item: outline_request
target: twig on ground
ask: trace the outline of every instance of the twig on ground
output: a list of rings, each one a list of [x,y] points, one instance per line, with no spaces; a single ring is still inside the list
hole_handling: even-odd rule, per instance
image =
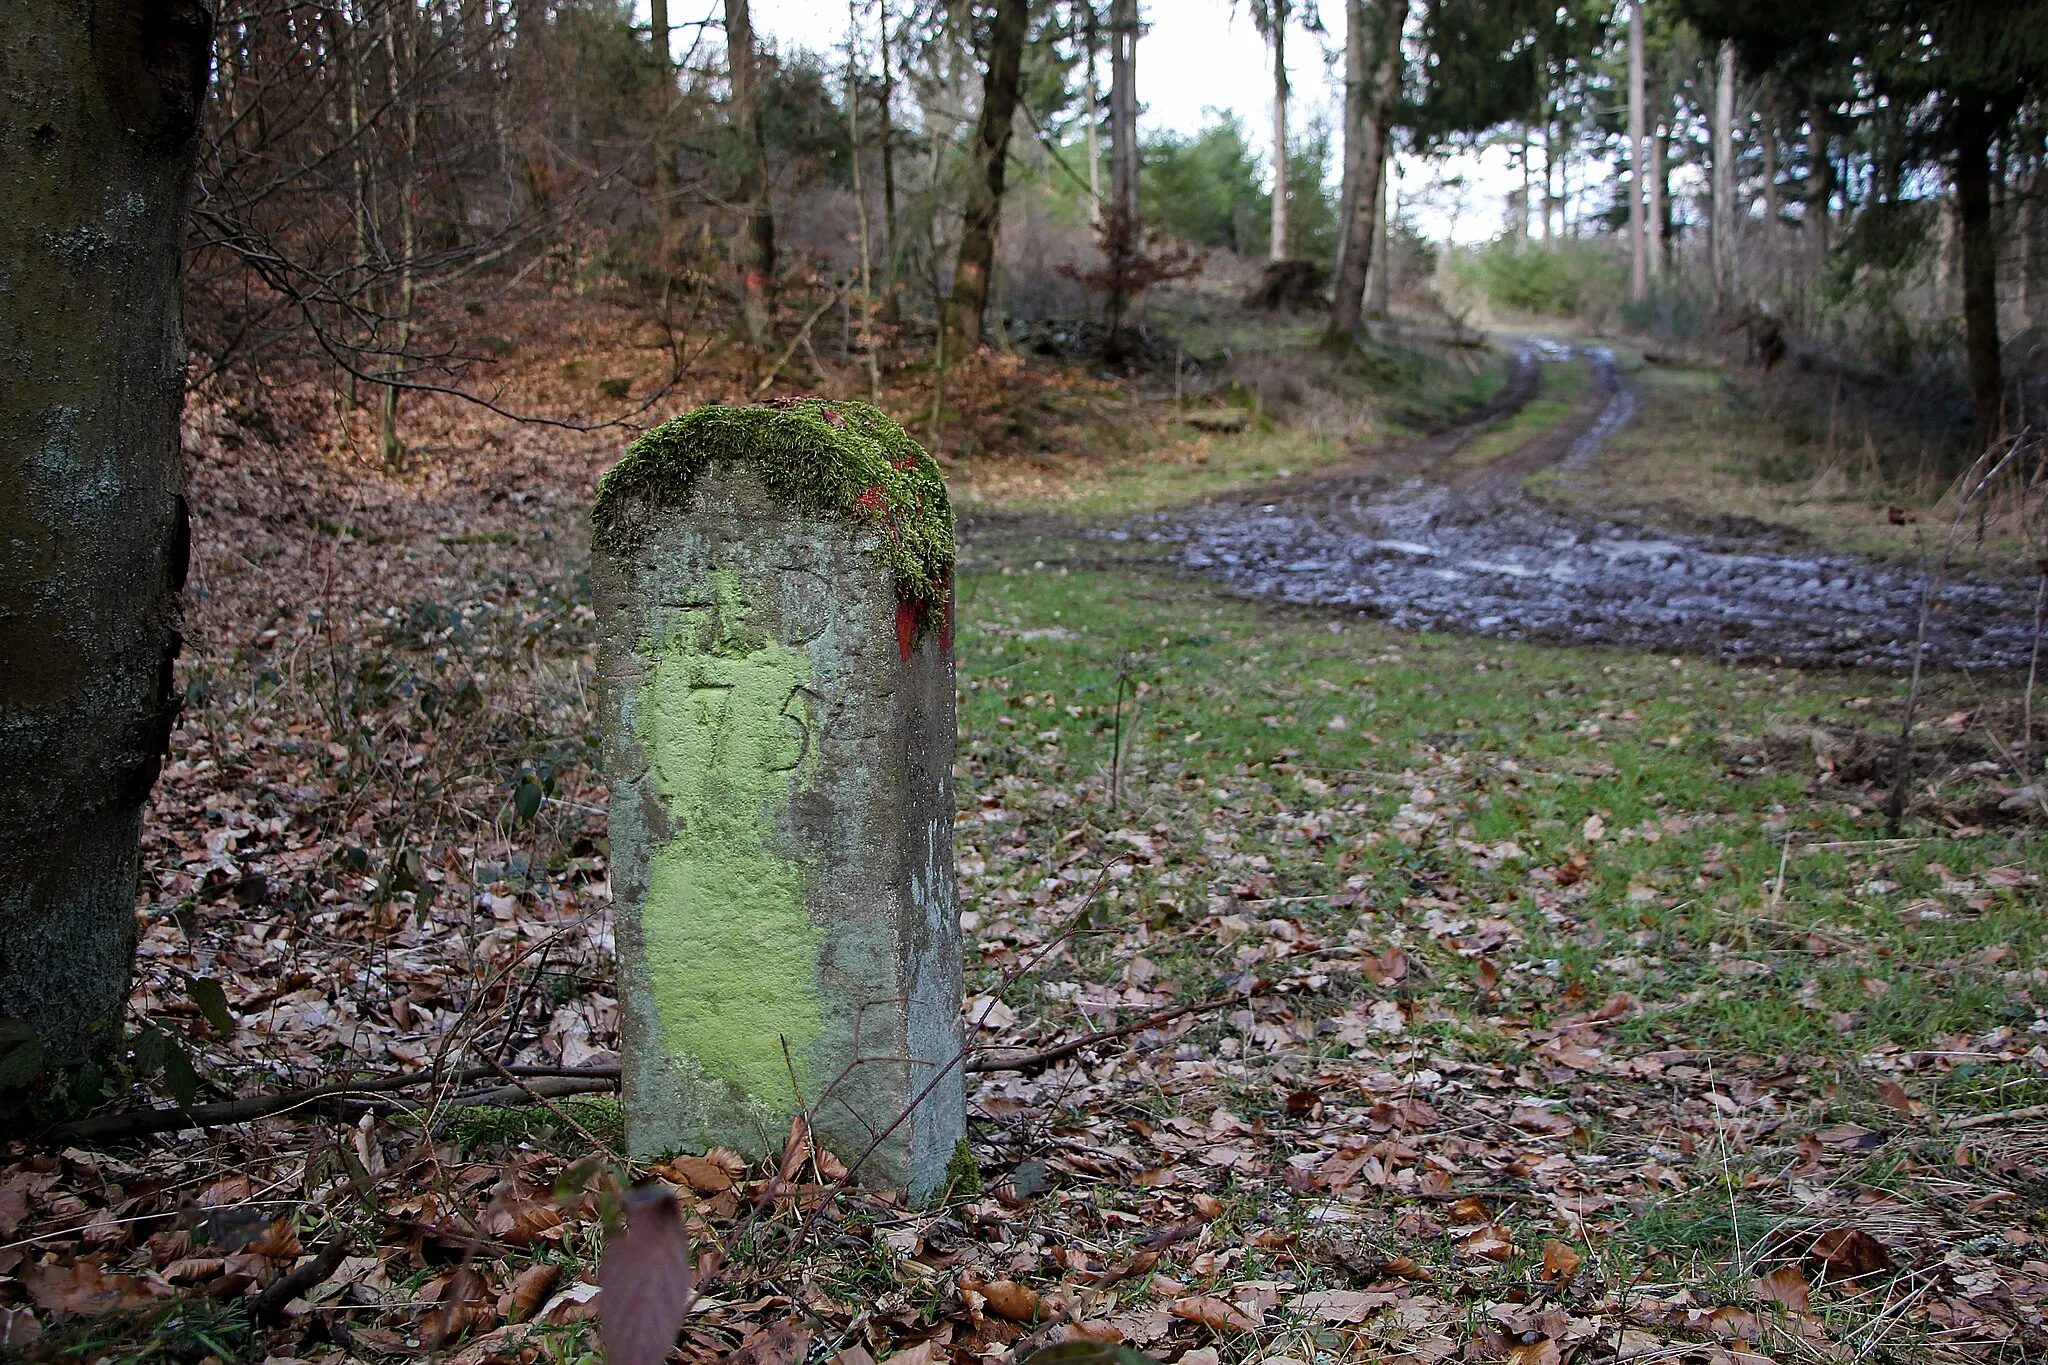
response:
[[[294,1299],[302,1296],[332,1276],[353,1247],[353,1238],[345,1232],[329,1238],[312,1260],[279,1277],[258,1294],[251,1307],[251,1314],[257,1322],[273,1326],[283,1321],[284,1309]]]
[[[1140,1032],[1188,1015],[1211,1011],[1254,998],[1271,990],[1273,983],[1262,983],[1250,991],[1231,993],[1158,1011],[1127,1023],[1065,1042],[1041,1051],[1008,1050],[984,1053],[966,1063],[965,1070],[971,1073],[1017,1071],[1029,1074],[1037,1072],[1099,1044]]]
[[[806,318],[790,341],[775,358],[754,390],[755,398],[763,397],[770,391],[780,371],[799,347],[807,342],[813,326],[852,286],[855,277],[849,275],[846,281],[828,295]]]
[[[476,1067],[453,1073],[439,1073],[434,1069],[357,1081],[341,1081],[292,1091],[274,1092],[203,1105],[127,1111],[57,1125],[43,1132],[41,1140],[56,1145],[118,1141],[157,1133],[216,1127],[256,1120],[299,1108],[360,1095],[382,1094],[434,1083],[465,1083],[498,1074],[498,1068]],[[603,1080],[616,1085],[617,1066],[582,1068],[521,1067],[503,1068],[516,1077]],[[487,1091],[467,1103],[491,1102],[481,1097],[500,1092]]]

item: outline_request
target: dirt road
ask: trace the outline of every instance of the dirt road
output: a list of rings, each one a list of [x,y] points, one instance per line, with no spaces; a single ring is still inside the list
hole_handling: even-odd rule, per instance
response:
[[[1323,476],[1257,489],[1140,519],[1116,534],[1171,545],[1171,558],[1190,571],[1222,579],[1244,593],[1305,605],[1357,608],[1405,628],[1698,653],[1731,659],[1870,666],[1909,665],[1919,624],[1922,577],[1916,566],[1815,550],[1775,532],[1708,534],[1671,531],[1568,513],[1527,496],[1521,482],[1531,472],[1555,465],[1564,476],[1596,459],[1605,441],[1635,418],[1640,397],[1604,347],[1577,350],[1592,370],[1589,396],[1566,420],[1497,460],[1462,468],[1453,456],[1489,423],[1474,423]],[[1960,577],[1937,584],[1926,626],[1929,664],[1966,667],[2025,666],[2031,648],[2034,592],[2029,584]],[[1488,417],[1499,421],[1538,389],[1532,377],[1576,354],[1558,343],[1531,339],[1514,352],[1508,396]]]

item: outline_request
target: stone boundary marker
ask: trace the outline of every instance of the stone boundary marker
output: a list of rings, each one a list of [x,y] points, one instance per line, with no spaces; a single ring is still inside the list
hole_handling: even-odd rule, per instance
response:
[[[959,1062],[962,965],[952,850],[955,681],[951,644],[953,514],[936,464],[901,428],[867,404],[800,399],[765,408],[701,407],[641,436],[602,480],[593,511],[593,580],[598,613],[602,754],[610,789],[611,876],[619,957],[624,1111],[630,1152],[646,1157],[722,1144],[756,1156],[781,1148],[793,1116],[808,1109],[821,1144],[850,1163],[886,1130],[862,1177],[924,1195],[939,1185],[964,1128],[964,1090]]]

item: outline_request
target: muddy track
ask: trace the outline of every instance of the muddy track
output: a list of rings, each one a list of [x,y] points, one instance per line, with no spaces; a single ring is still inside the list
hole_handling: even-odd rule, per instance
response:
[[[1811,550],[1776,536],[1676,532],[1567,512],[1528,497],[1522,480],[1540,469],[1586,467],[1635,415],[1640,398],[1603,347],[1580,351],[1594,373],[1589,395],[1566,419],[1499,460],[1461,469],[1451,457],[1482,427],[1471,424],[1334,473],[1140,518],[1113,535],[1154,541],[1185,570],[1221,580],[1242,593],[1303,606],[1359,610],[1402,628],[1703,654],[1733,660],[1872,666],[1910,664],[1923,583],[1916,566]],[[1961,578],[1938,585],[1927,629],[1929,663],[1964,667],[2024,666],[2031,648],[2032,586],[2000,580]],[[1517,352],[1510,391],[1528,382],[1520,376],[1571,354],[1555,342],[1530,341]],[[1530,385],[1495,412],[1498,421],[1537,391]]]

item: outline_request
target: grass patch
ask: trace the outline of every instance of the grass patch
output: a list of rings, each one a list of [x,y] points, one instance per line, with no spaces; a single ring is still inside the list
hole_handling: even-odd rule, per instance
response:
[[[1590,375],[1586,362],[1577,360],[1544,363],[1540,392],[1510,418],[1478,434],[1455,453],[1452,462],[1455,466],[1477,468],[1512,453],[1569,416],[1587,393]]]
[[[1861,722],[1881,727],[1902,679],[1674,661],[1628,653],[1397,634],[1367,622],[1277,618],[1190,583],[1056,568],[974,573],[962,581],[963,802],[1013,809],[1017,822],[972,831],[962,894],[1001,914],[1021,868],[1056,877],[1061,839],[1078,830],[1147,830],[1177,852],[1110,890],[1105,913],[1174,923],[1236,905],[1234,883],[1320,935],[1414,916],[1428,898],[1488,905],[1520,935],[1500,988],[1504,1002],[1536,1019],[1591,994],[1626,991],[1663,1009],[1653,1029],[1726,1054],[1847,1058],[2005,1026],[2030,1028],[2039,1008],[2005,973],[2041,955],[2043,928],[2031,888],[2048,859],[2023,829],[1964,837],[1926,825],[1888,844],[1876,800],[1814,791],[1810,769],[1739,770],[1727,756],[1743,738],[1833,712],[1846,692],[1883,697]],[[1499,1001],[1478,1009],[1474,994],[1446,995],[1448,1015],[1481,1040]],[[1253,876],[1188,856],[1222,836]],[[1175,970],[1216,981],[1229,965],[1194,953]],[[1571,867],[1571,920],[1557,923],[1555,878]],[[1438,975],[1468,979],[1472,963],[1446,954]],[[1119,805],[1108,804],[1108,777],[1120,748]],[[1937,678],[1936,690],[1980,685]]]

